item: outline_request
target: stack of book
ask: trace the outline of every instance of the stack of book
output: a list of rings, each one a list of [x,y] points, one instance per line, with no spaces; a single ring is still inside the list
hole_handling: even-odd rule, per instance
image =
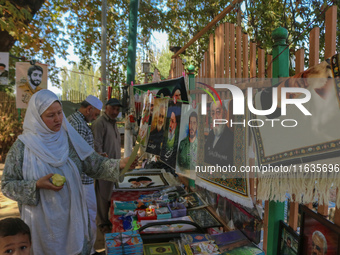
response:
[[[122,254],[126,255],[133,254],[139,255],[143,255],[143,243],[140,234],[136,231],[126,231],[128,232],[118,233],[111,233],[105,234],[105,244],[106,254],[109,255],[118,255]]]
[[[218,247],[222,255],[265,255],[265,253],[253,243],[239,230],[235,230],[235,231],[226,232],[221,234],[213,235],[211,235],[212,239],[214,240]]]

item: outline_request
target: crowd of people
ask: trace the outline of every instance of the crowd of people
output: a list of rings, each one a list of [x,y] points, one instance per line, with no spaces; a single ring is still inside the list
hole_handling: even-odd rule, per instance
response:
[[[30,99],[23,124],[23,131],[11,148],[7,155],[1,183],[2,192],[6,196],[18,202],[22,222],[0,222],[0,249],[9,249],[10,253],[16,249],[36,255],[57,254],[95,254],[94,245],[98,226],[101,234],[111,232],[111,224],[108,218],[109,203],[114,183],[122,181],[120,172],[128,162],[128,158],[122,158],[120,153],[121,143],[116,121],[121,105],[117,99],[111,99],[107,101],[103,115],[99,117],[102,106],[102,102],[94,96],[88,96],[77,111],[66,119],[62,109],[62,105],[57,96],[51,91],[42,89],[35,93]],[[15,235],[19,235],[24,241],[11,243],[18,246],[13,248],[2,245],[2,237],[11,238]],[[55,186],[51,181],[51,177],[55,174],[60,174],[66,178],[66,182],[61,186]],[[2,226],[8,226],[13,223],[18,229],[8,233],[2,233]],[[88,124],[94,121],[92,131]],[[135,160],[130,169],[135,167],[137,162]]]

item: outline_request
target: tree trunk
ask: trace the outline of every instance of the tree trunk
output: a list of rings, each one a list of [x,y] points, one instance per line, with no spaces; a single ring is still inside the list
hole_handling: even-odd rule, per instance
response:
[[[17,7],[22,7],[30,10],[30,12],[32,15],[32,19],[28,19],[24,22],[29,25],[30,21],[34,18],[34,16],[42,6],[45,1],[46,0],[11,0],[10,2],[13,4],[19,6]],[[8,52],[14,44],[15,43],[15,39],[6,31],[0,31],[0,39],[1,37],[0,44],[0,52]],[[9,18],[11,14],[7,14],[4,18]],[[2,14],[0,14],[0,18],[3,18]]]

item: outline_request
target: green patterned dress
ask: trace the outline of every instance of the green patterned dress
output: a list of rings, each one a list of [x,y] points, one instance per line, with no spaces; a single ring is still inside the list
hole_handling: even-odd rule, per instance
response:
[[[11,148],[7,156],[1,182],[1,188],[4,195],[18,202],[18,206],[20,211],[23,204],[31,205],[35,206],[39,204],[40,197],[39,194],[39,189],[36,189],[36,180],[32,181],[27,181],[23,179],[23,166],[25,145],[18,139]],[[76,165],[79,171],[79,177],[83,171],[87,175],[95,179],[101,179],[118,182],[119,174],[119,160],[113,159],[108,159],[101,156],[95,152],[93,153],[83,161],[78,157],[77,153],[73,147],[71,142],[69,139],[69,157]],[[84,244],[82,254],[90,254],[90,245],[88,241],[84,239]]]

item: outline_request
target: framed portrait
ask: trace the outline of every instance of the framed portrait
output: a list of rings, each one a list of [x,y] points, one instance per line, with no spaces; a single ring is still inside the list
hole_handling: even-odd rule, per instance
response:
[[[283,221],[281,219],[280,223],[279,234],[279,239],[277,253],[279,255],[298,255],[299,249],[299,235],[289,226]]]
[[[306,255],[309,254],[319,254],[336,255],[340,254],[340,227],[329,221],[320,214],[316,213],[308,208],[307,206],[301,206],[302,215],[301,220],[301,237],[302,241],[299,248],[300,250],[300,254]]]
[[[162,173],[129,173],[124,176],[124,178],[123,182],[117,184],[117,186],[114,190],[134,190],[138,191],[143,190],[157,190],[165,187],[169,185],[167,181],[164,177]]]
[[[197,208],[206,207],[207,205],[203,200],[197,193],[193,192],[182,196],[186,201],[188,205],[188,208]]]

